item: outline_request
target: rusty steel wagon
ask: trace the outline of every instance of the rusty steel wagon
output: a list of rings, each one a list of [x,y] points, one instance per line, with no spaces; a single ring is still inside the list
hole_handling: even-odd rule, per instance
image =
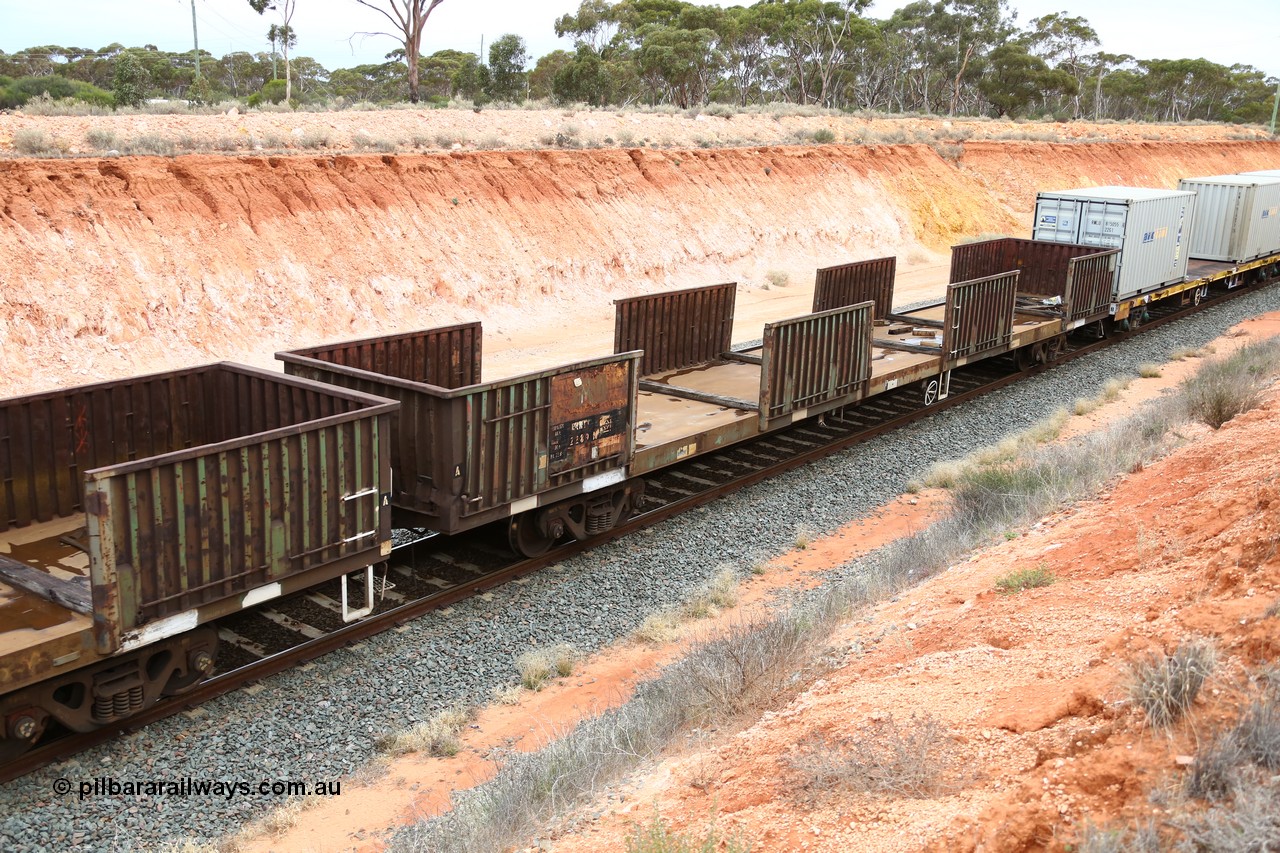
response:
[[[391,423],[392,503],[401,526],[423,526],[452,535],[498,520],[508,520],[511,544],[519,553],[540,554],[567,531],[580,539],[610,529],[640,501],[639,484],[625,482],[632,453],[639,352],[627,352],[492,382],[481,382],[482,331],[479,322],[279,353],[287,373],[397,400],[402,407]]]
[[[952,276],[973,275],[973,280],[952,281],[943,302],[902,315],[892,313],[893,258],[819,270],[814,313],[765,324],[759,346],[735,348],[731,341],[737,288],[733,283],[621,299],[616,302],[614,354],[493,382],[481,377],[482,328],[472,323],[280,352],[287,373],[399,401],[391,426],[392,502],[398,522],[452,534],[504,520],[512,549],[533,557],[567,534],[582,539],[607,531],[629,515],[643,497],[643,475],[709,451],[728,446],[911,383],[922,382],[928,403],[946,396],[950,370],[976,360],[1016,351],[1030,364],[1050,359],[1067,331],[1106,313],[1116,252],[1092,247],[1005,240],[959,248]],[[1024,273],[1031,293],[1018,290]]]
[[[389,453],[391,401],[247,367],[222,364],[0,400],[0,725],[0,758],[20,752],[53,723],[83,732],[116,721],[197,683],[213,666],[218,636],[205,625],[213,619],[380,562],[390,550]]]

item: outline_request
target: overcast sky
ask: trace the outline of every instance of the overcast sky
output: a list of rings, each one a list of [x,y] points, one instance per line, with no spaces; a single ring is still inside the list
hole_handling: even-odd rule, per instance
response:
[[[1280,0],[1010,0],[1009,7],[1017,12],[1020,26],[1041,15],[1066,10],[1089,21],[1098,33],[1104,50],[1144,58],[1204,58],[1226,65],[1247,63],[1273,76],[1280,75]],[[95,49],[117,41],[131,47],[152,44],[169,51],[190,50],[192,35],[191,0],[55,0],[48,5],[21,0],[0,0],[0,50],[11,52],[31,46],[53,44]],[[554,19],[577,8],[579,0],[447,0],[434,10],[424,39],[423,54],[446,48],[479,51],[482,37],[486,45],[502,33],[517,33],[526,40],[534,57],[569,44],[554,37]],[[356,33],[386,29],[386,20],[352,0],[299,0],[293,24],[298,36],[297,54],[311,56],[328,69],[378,62],[397,45],[387,37],[363,37]],[[244,0],[194,0],[201,47],[216,56],[239,50],[254,52],[267,49],[265,31],[279,19],[270,11],[260,18]],[[905,0],[875,0],[868,15],[882,19],[904,4]],[[749,0],[718,5],[750,5]]]

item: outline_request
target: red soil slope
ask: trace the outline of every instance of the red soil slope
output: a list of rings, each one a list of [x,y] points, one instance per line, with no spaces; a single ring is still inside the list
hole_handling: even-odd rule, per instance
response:
[[[605,312],[607,300],[621,293],[729,279],[758,284],[771,268],[808,271],[815,266],[893,253],[920,257],[982,232],[1025,233],[1035,189],[1110,183],[1171,186],[1179,176],[1264,168],[1280,164],[1280,143],[1216,142],[1070,144],[971,141],[954,163],[925,145],[776,147],[755,149],[490,152],[420,155],[134,158],[0,161],[0,350],[6,355],[2,394],[225,357],[264,362],[279,347],[494,314],[495,305],[518,309],[522,318],[552,322],[568,313]]]

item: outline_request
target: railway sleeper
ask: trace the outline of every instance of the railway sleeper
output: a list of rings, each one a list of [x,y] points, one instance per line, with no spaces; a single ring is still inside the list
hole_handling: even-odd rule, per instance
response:
[[[514,553],[531,558],[543,555],[558,541],[567,535],[581,541],[609,531],[628,518],[643,500],[644,480],[633,479],[610,489],[577,496],[564,501],[524,512],[512,517],[508,523],[508,541]]]
[[[163,698],[179,695],[193,688],[213,671],[218,638],[212,628],[199,628],[17,691],[0,698],[0,764],[16,758],[38,743],[52,722],[74,732],[88,732],[123,720],[153,705]]]

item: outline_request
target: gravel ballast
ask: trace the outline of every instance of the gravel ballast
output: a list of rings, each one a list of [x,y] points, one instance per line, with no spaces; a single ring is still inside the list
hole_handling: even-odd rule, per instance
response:
[[[1280,309],[1280,287],[1272,286],[1031,378],[724,499],[461,604],[224,697],[0,788],[0,848],[8,851],[134,849],[215,840],[286,801],[284,797],[258,794],[259,783],[280,780],[315,782],[342,779],[374,756],[379,736],[413,726],[452,706],[488,703],[495,688],[519,682],[515,658],[532,647],[566,643],[590,654],[633,631],[649,612],[679,603],[727,563],[745,577],[753,563],[792,548],[799,526],[820,533],[833,530],[898,496],[937,459],[957,458],[1028,427],[1079,398],[1093,396],[1114,376],[1135,376],[1139,365],[1164,361],[1177,349],[1202,346],[1245,318]],[[79,795],[81,784],[99,779],[135,784],[201,782],[246,783],[251,792]],[[70,782],[71,793],[56,793],[59,780]]]

